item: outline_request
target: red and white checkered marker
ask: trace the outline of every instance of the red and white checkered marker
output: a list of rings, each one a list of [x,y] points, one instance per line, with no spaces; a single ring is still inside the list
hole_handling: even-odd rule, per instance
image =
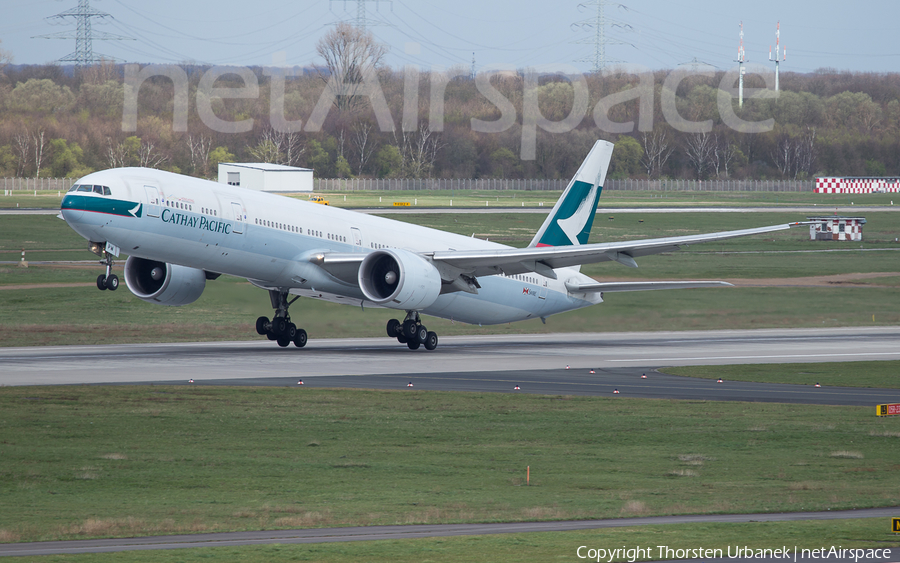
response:
[[[514,388],[514,390],[520,390],[520,388],[517,384]]]
[[[644,379],[648,378],[647,377],[646,374],[642,374],[641,378]]]
[[[304,385],[303,381],[301,378],[298,382],[298,385]]]
[[[594,374],[595,372],[594,368],[593,370],[592,368],[589,372],[590,374]]]
[[[619,394],[620,393],[618,389],[615,389],[613,393],[615,394]]]
[[[822,386],[817,382],[815,385],[816,388],[818,388]]]
[[[567,370],[570,369],[570,366],[567,364],[565,369]]]
[[[189,379],[189,383],[194,383],[194,381],[191,377],[191,379]]]
[[[717,383],[723,383],[723,381],[721,378],[717,380]]]
[[[413,383],[411,382],[409,382],[407,386],[408,387],[413,387]]]

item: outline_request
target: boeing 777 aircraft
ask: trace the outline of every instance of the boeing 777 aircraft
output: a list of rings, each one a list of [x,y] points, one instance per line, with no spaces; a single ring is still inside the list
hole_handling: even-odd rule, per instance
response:
[[[392,319],[387,323],[387,334],[412,349],[436,349],[439,336],[422,325],[422,314],[475,324],[495,324],[549,316],[603,302],[604,292],[707,287],[729,285],[718,281],[629,282],[599,283],[578,271],[581,264],[614,261],[629,267],[638,267],[634,258],[676,250],[687,245],[788,229],[791,224],[698,235],[609,243],[587,244],[614,145],[598,140],[527,248],[520,249],[383,218],[152,169],[118,168],[89,174],[74,184],[61,203],[61,216],[88,242],[107,270],[97,278],[98,289],[116,290],[119,280],[110,270],[120,251],[128,256],[123,273],[128,287],[140,300],[173,307],[192,303],[200,297],[206,282],[224,274],[241,277],[269,292],[274,316],[257,318],[256,331],[284,347],[293,342],[298,348],[307,344],[307,332],[290,321],[289,306],[302,295],[346,304],[381,306],[405,312],[404,320]]]

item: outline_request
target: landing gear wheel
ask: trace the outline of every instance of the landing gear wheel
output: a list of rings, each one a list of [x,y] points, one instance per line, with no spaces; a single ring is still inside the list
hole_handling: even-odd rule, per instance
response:
[[[116,274],[112,274],[106,278],[105,283],[107,289],[114,291],[118,288],[119,284],[119,280]]]
[[[395,319],[390,319],[387,323],[386,329],[388,337],[395,338],[399,335],[400,331],[399,331],[401,324],[399,320]]]
[[[415,338],[420,344],[424,344],[427,338],[428,332],[425,326],[421,325],[418,325]]]
[[[105,290],[107,289],[105,276],[102,274],[98,276],[97,281],[97,286],[99,290]]]
[[[273,341],[277,339],[278,337],[274,334],[270,332],[267,332],[266,335],[268,340]]]
[[[425,349],[430,351],[436,349],[438,342],[438,337],[436,333],[432,331],[428,331],[427,336],[424,342]]]
[[[264,316],[260,316],[256,321],[256,330],[259,335],[267,335],[266,325],[270,322],[268,318]]]
[[[417,350],[420,346],[420,344],[418,340],[411,340],[407,342],[407,344],[408,348],[412,350]]]
[[[271,323],[271,332],[277,336],[284,334],[286,333],[288,323],[284,317],[274,317]]]
[[[405,335],[401,334],[396,337],[399,343],[403,344],[407,344],[409,341]]]
[[[287,329],[285,335],[289,341],[293,341],[297,334],[297,326],[292,323],[288,323]]]
[[[406,319],[403,324],[403,334],[410,340],[414,340],[416,337],[418,328],[418,324],[415,320],[411,319]]]
[[[287,347],[291,342],[291,340],[290,340],[285,337],[278,337],[277,340],[277,344],[281,347]]]
[[[304,329],[298,329],[295,336],[293,340],[295,347],[301,348],[305,346],[308,338],[307,333]]]

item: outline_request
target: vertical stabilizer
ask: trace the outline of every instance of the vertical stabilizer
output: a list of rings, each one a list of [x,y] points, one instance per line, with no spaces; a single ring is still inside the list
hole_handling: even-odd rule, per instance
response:
[[[598,140],[595,144],[528,247],[581,245],[587,243],[592,226],[598,202],[607,173],[614,145],[610,142]]]

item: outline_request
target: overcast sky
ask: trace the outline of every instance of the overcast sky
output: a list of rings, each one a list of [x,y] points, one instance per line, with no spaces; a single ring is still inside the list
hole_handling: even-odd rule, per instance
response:
[[[604,11],[607,17],[607,60],[666,70],[696,59],[724,70],[732,67],[737,56],[740,21],[744,22],[744,42],[748,60],[768,65],[769,46],[774,44],[776,23],[780,20],[782,45],[788,49],[782,71],[808,72],[824,67],[862,71],[900,71],[900,44],[896,28],[900,7],[898,0],[845,0],[724,2],[720,0],[624,0],[621,4],[609,0]],[[104,21],[92,18],[94,32],[132,37],[132,41],[93,41],[93,51],[124,62],[271,65],[282,53],[287,64],[304,66],[321,62],[315,52],[315,42],[338,20],[356,21],[358,0],[275,0],[195,2],[188,0],[92,0],[91,8],[112,15]],[[593,44],[575,42],[594,39],[594,29],[573,24],[597,17],[596,0],[478,0],[365,0],[366,17],[381,24],[369,28],[391,50],[386,63],[394,67],[412,64],[424,68],[470,65],[474,52],[476,68],[500,65],[510,66],[569,65],[584,72],[592,68]],[[77,0],[3,0],[0,21],[0,48],[12,53],[14,64],[49,64],[75,51],[75,39],[35,39],[33,36],[76,30],[74,17],[55,22],[47,18],[77,7]]]

